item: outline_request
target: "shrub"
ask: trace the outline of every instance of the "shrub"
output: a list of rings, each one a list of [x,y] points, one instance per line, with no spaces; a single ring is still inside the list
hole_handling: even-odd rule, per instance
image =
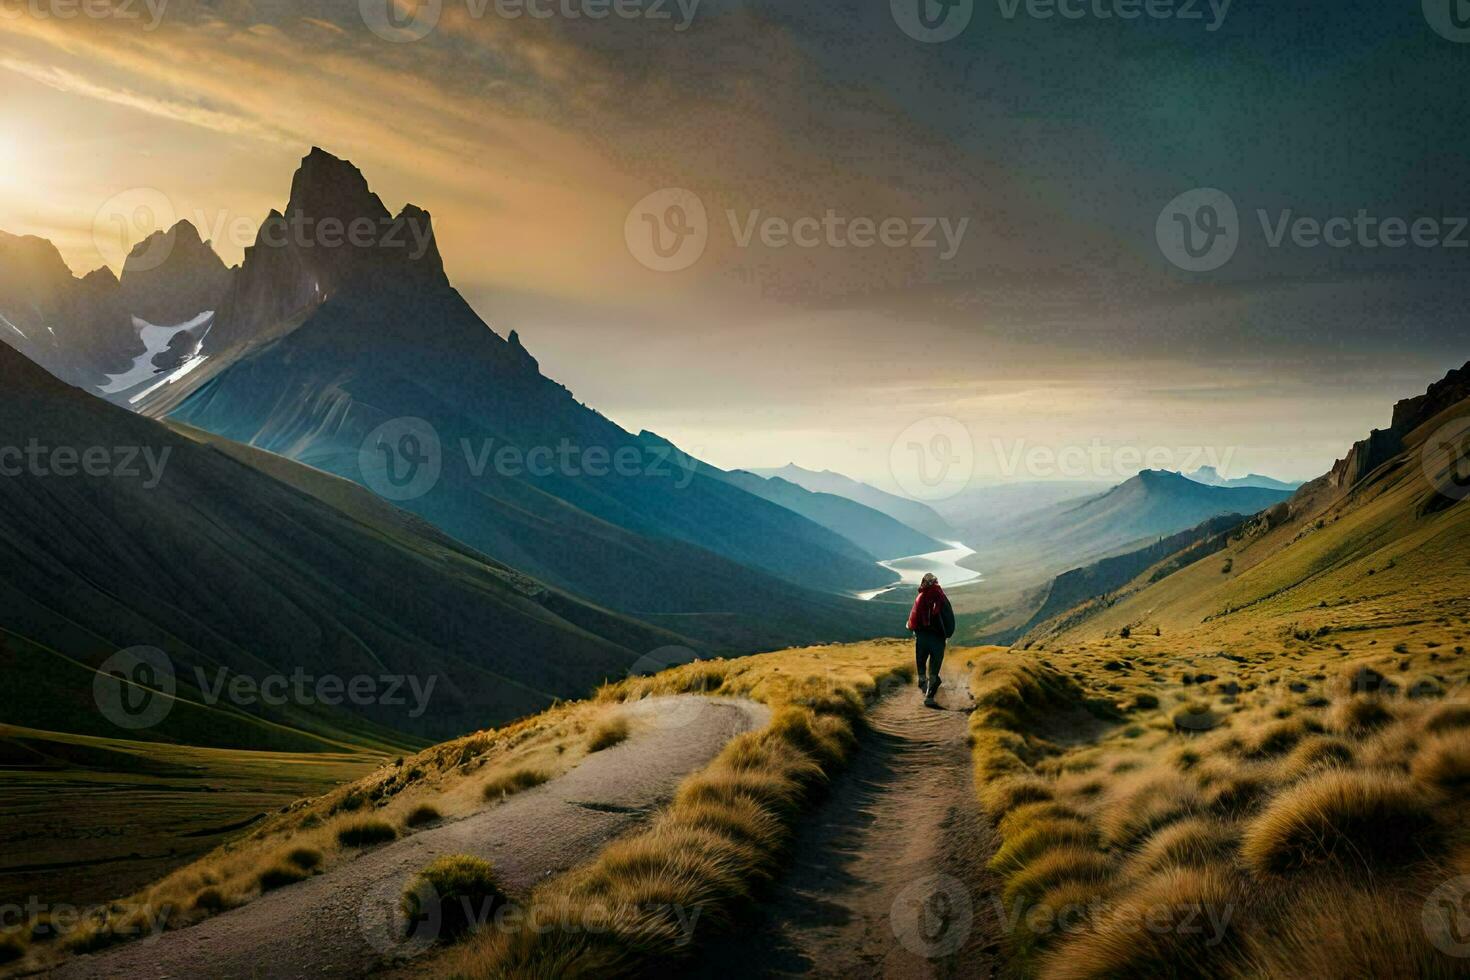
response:
[[[224,894],[218,887],[211,886],[201,889],[194,897],[190,906],[194,909],[211,914],[216,914],[224,910],[228,907]]]
[[[620,716],[605,720],[596,727],[589,739],[587,747],[588,752],[595,753],[620,744],[629,737],[630,729],[627,719]]]
[[[1333,862],[1345,865],[1395,865],[1421,856],[1439,840],[1439,828],[1425,796],[1409,779],[1385,773],[1329,770],[1310,777],[1279,795],[1246,827],[1241,853],[1248,866],[1261,875],[1291,872],[1317,863]]]
[[[1414,779],[1424,784],[1449,792],[1460,793],[1470,788],[1470,734],[1438,736],[1422,746],[1413,758],[1410,771]]]
[[[1434,734],[1438,734],[1456,730],[1470,728],[1470,705],[1450,704],[1436,708],[1424,718],[1422,724],[1425,731]]]
[[[412,828],[418,828],[439,821],[441,817],[440,810],[429,804],[420,804],[413,809],[405,819],[405,826]]]
[[[1199,808],[1199,798],[1194,784],[1169,770],[1144,777],[1117,787],[1103,808],[1099,820],[1104,839],[1115,846],[1127,847],[1172,822],[1194,814]]]
[[[1001,874],[1014,873],[1041,853],[1054,848],[1074,845],[1086,847],[1095,844],[1095,834],[1081,821],[1051,820],[1036,823],[1006,840],[989,862],[989,867]]]
[[[522,767],[494,777],[485,784],[483,792],[486,799],[494,801],[540,785],[550,780],[550,774],[543,770],[529,767]]]
[[[463,854],[439,857],[419,872],[403,893],[401,904],[412,931],[415,924],[426,919],[438,922],[437,940],[454,941],[476,925],[488,922],[498,908],[507,900],[489,863],[477,857]]]
[[[1295,719],[1270,723],[1249,738],[1247,745],[1247,755],[1258,758],[1276,756],[1287,752],[1297,745],[1306,733],[1305,722]]]
[[[1043,964],[1042,973],[1051,980],[1098,980],[1115,977],[1161,978],[1227,975],[1228,964],[1241,958],[1244,940],[1229,925],[1231,913],[1241,906],[1246,892],[1242,882],[1226,868],[1173,868],[1155,876],[1119,898],[1105,916],[1055,950]]]
[[[1230,826],[1216,819],[1199,817],[1184,819],[1164,828],[1146,841],[1129,863],[1128,870],[1133,877],[1140,877],[1178,867],[1202,867],[1230,860],[1238,845],[1238,833]]]
[[[1033,777],[1012,777],[993,780],[980,789],[981,803],[992,819],[999,819],[1011,810],[1023,804],[1050,801],[1054,795],[1051,788],[1044,780]]]
[[[1206,702],[1193,701],[1185,704],[1176,709],[1172,716],[1172,721],[1175,728],[1182,732],[1207,732],[1218,726],[1220,719]]]
[[[1463,975],[1463,960],[1453,961],[1432,946],[1419,898],[1407,902],[1403,893],[1363,891],[1355,883],[1330,876],[1306,888],[1276,918],[1272,929],[1256,933],[1249,941],[1247,967],[1240,975],[1254,977],[1409,978],[1451,977]]]
[[[1357,737],[1362,737],[1394,721],[1394,716],[1390,710],[1377,699],[1362,697],[1357,697],[1341,702],[1334,708],[1332,718],[1334,728],[1341,733]]]
[[[1107,882],[1112,870],[1108,861],[1093,849],[1078,846],[1056,848],[1045,852],[1010,878],[1004,889],[1004,898],[1007,904],[1018,902],[1030,904],[1046,892],[1062,884],[1071,882],[1094,883]]]
[[[281,863],[270,867],[258,876],[258,884],[263,892],[275,890],[303,880],[310,876],[307,872],[292,864]]]
[[[336,835],[339,843],[347,847],[364,847],[395,840],[398,832],[391,825],[382,819],[368,818],[354,821],[339,828]]]
[[[287,854],[286,859],[289,863],[303,870],[310,871],[320,866],[323,860],[323,853],[316,849],[302,846],[294,848]]]
[[[1326,767],[1350,765],[1354,759],[1354,750],[1348,743],[1336,738],[1325,736],[1320,736],[1302,740],[1279,764],[1279,772],[1282,778],[1288,781],[1298,779],[1314,770]]]

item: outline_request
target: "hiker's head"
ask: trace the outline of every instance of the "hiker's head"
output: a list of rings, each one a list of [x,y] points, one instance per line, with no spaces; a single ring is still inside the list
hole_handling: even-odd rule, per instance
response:
[[[921,580],[921,589],[928,588],[939,584],[937,577],[934,573],[926,573]]]

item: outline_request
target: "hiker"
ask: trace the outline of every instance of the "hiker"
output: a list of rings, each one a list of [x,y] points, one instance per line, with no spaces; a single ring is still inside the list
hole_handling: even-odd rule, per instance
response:
[[[940,674],[947,640],[955,632],[955,619],[951,604],[933,573],[925,573],[907,623],[907,628],[914,633],[918,684],[925,697],[924,704],[929,707],[939,707],[935,696],[941,684]]]

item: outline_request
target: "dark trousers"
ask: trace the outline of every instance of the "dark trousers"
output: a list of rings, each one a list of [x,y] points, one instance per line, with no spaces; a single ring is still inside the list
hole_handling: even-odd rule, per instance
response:
[[[940,675],[946,648],[946,639],[938,635],[925,631],[916,631],[915,636],[916,663],[921,689],[931,696],[937,691],[941,683]]]

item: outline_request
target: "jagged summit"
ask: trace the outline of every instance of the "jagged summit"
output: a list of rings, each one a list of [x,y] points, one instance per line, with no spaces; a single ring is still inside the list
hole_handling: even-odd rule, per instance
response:
[[[293,178],[289,201],[284,215],[305,214],[316,220],[335,218],[346,221],[364,217],[377,221],[389,218],[390,213],[379,197],[372,192],[362,172],[350,162],[337,157],[318,147],[314,147],[303,159]]]

